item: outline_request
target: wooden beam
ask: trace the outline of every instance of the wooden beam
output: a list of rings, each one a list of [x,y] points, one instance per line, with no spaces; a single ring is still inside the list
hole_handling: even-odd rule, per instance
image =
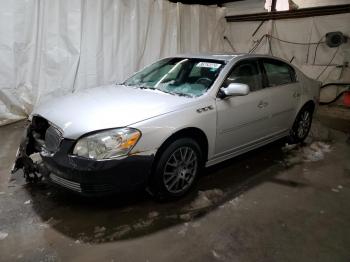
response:
[[[283,19],[300,18],[318,16],[331,15],[345,13],[350,13],[350,4],[346,4],[344,5],[334,5],[318,7],[298,9],[297,10],[279,11],[269,12],[250,14],[241,15],[227,16],[225,17],[228,22],[234,22],[253,21],[257,21],[276,20]]]

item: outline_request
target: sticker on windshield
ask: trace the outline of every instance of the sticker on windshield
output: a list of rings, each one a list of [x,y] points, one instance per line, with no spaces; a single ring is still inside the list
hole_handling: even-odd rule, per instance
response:
[[[222,65],[218,63],[203,62],[199,62],[196,66],[196,67],[200,67],[209,68],[217,69]]]

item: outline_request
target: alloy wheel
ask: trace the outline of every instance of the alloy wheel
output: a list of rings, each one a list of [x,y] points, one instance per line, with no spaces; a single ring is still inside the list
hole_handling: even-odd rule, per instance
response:
[[[308,132],[310,127],[311,121],[310,112],[306,110],[301,114],[298,124],[297,133],[297,134],[299,138],[303,138]]]
[[[167,161],[164,168],[163,181],[166,188],[170,193],[180,193],[184,191],[189,187],[190,187],[196,175],[198,167],[198,160],[197,156],[195,152],[191,147],[184,146],[175,150],[171,155]]]

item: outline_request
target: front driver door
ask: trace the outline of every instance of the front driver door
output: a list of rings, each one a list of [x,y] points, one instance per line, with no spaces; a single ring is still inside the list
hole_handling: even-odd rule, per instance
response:
[[[216,104],[217,112],[217,132],[215,152],[216,158],[228,154],[233,154],[260,141],[270,133],[269,120],[270,112],[269,107],[270,101],[269,92],[263,88],[262,80],[262,76],[257,59],[248,59],[239,62],[235,65],[227,78],[224,82],[223,87],[227,87],[231,83],[242,83],[247,84],[250,88],[250,93],[245,96],[234,96],[221,99],[217,98]]]

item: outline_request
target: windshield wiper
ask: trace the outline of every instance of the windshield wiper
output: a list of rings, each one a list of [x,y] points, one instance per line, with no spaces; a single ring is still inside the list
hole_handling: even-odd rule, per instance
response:
[[[164,90],[153,87],[145,86],[138,86],[136,87],[142,89],[155,90],[160,91],[166,93],[172,94],[173,93]]]
[[[193,96],[183,93],[173,92],[160,89],[153,88],[155,89],[168,94],[182,96],[188,97],[192,97]]]
[[[193,98],[194,97],[190,95],[185,93],[172,92],[168,92],[171,94],[181,96]]]
[[[138,86],[134,85],[136,86],[131,86],[133,87],[146,90],[146,89],[150,90],[154,90],[161,91],[161,92],[173,95],[183,96],[192,98],[194,97],[188,94],[175,92],[172,92],[161,89],[155,88],[156,87],[144,86]]]
[[[136,86],[136,88],[144,89],[157,90],[159,89],[153,88],[155,87],[143,86]]]

